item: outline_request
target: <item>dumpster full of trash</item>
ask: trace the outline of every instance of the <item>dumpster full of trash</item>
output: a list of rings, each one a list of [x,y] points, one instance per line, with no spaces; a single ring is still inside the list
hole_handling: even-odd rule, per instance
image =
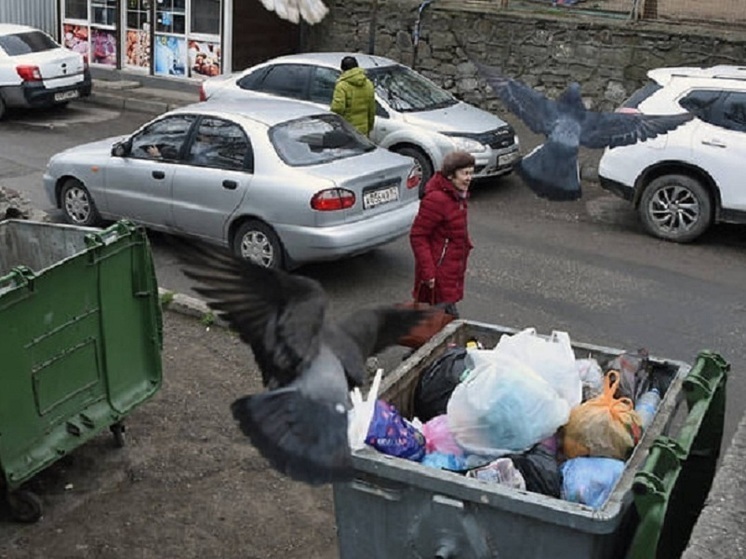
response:
[[[609,347],[573,342],[564,332],[546,336],[496,325],[460,320],[452,322],[383,379],[378,397],[387,413],[372,420],[366,447],[354,452],[355,480],[333,485],[340,559],[429,558],[482,559],[504,557],[527,559],[600,559],[654,556],[664,514],[656,521],[647,518],[648,507],[664,513],[672,489],[660,490],[666,485],[674,485],[687,454],[667,437],[686,426],[689,439],[717,439],[708,479],[700,482],[699,508],[711,482],[722,431],[709,437],[697,437],[714,392],[724,406],[725,363],[705,352],[692,364]],[[380,418],[393,416],[408,428],[392,431],[380,426]],[[409,448],[419,445],[420,453],[408,452],[409,460],[380,450]],[[662,447],[679,449],[679,458],[657,459]],[[549,390],[537,371],[551,362],[542,375],[549,376],[556,390]],[[501,359],[480,369],[480,359],[490,359],[499,352]],[[645,514],[645,529],[639,533],[638,507]],[[636,507],[635,491],[651,506]],[[637,555],[629,555],[633,539]]]
[[[157,284],[149,244],[144,229],[123,220],[104,230],[22,220],[8,220],[0,222],[0,419],[0,488],[5,492],[15,517],[22,521],[36,521],[41,515],[41,505],[37,497],[21,487],[26,481],[103,430],[111,429],[117,446],[124,444],[124,417],[136,407],[155,394],[161,386],[162,321]]]

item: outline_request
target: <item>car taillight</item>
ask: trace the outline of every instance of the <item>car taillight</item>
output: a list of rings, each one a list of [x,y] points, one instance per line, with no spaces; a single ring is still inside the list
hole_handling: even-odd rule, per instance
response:
[[[25,81],[38,81],[42,80],[41,74],[38,66],[30,65],[20,65],[16,67],[17,74]]]
[[[348,190],[339,188],[333,188],[318,192],[311,198],[311,206],[314,210],[321,211],[336,211],[352,207],[355,204],[356,198],[354,193]]]
[[[199,89],[199,101],[202,102],[207,100],[207,97],[205,92],[204,87],[201,83]]]
[[[418,187],[422,179],[422,174],[420,169],[416,166],[412,166],[408,175],[406,182],[406,188],[410,189]]]

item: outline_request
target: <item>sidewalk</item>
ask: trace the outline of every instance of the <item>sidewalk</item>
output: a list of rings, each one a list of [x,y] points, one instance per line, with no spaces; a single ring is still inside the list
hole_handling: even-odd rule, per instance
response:
[[[746,470],[743,466],[746,462],[746,416],[743,417],[732,441],[723,441],[723,448],[727,450],[722,460],[706,504],[693,531],[689,546],[681,559],[740,559],[746,557]],[[95,75],[92,96],[84,101],[119,109],[144,112],[156,115],[199,100],[199,84],[189,81],[128,74],[114,71]],[[202,302],[179,294],[174,300],[171,309],[195,316],[202,316],[206,308]]]

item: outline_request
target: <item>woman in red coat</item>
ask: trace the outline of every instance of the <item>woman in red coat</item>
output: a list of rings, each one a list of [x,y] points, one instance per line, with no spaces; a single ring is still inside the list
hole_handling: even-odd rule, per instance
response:
[[[410,240],[415,260],[415,280],[413,294],[416,300],[441,305],[451,314],[458,318],[456,303],[463,298],[464,281],[469,253],[473,247],[468,233],[467,214],[468,191],[474,171],[475,158],[467,152],[455,151],[445,157],[441,168],[426,184],[425,193],[410,231]]]

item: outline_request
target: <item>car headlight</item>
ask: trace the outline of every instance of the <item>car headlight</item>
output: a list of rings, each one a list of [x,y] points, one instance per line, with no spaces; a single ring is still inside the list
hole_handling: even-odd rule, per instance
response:
[[[486,150],[486,146],[480,142],[474,139],[465,137],[457,136],[450,136],[450,139],[453,143],[456,149],[472,153],[477,153],[482,152]]]

